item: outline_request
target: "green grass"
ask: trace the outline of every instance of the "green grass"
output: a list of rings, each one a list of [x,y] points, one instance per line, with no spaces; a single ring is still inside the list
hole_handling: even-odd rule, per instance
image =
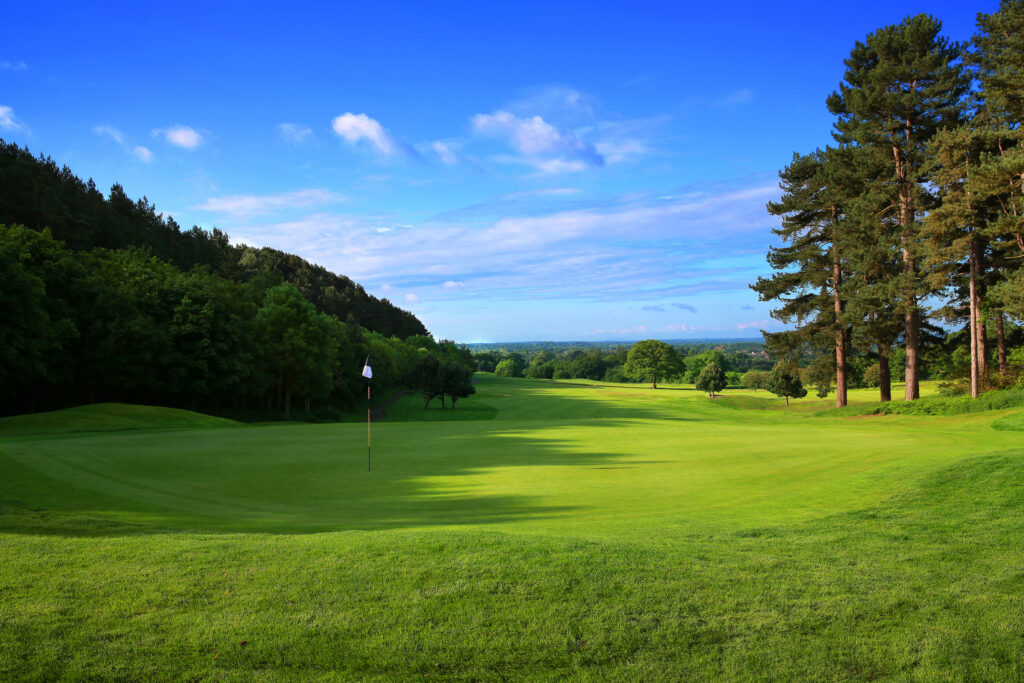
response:
[[[46,434],[50,435],[83,432],[107,432],[133,430],[160,430],[222,428],[238,425],[234,421],[179,409],[112,403],[103,403],[82,406],[57,411],[0,418],[0,437]]]
[[[759,392],[731,392],[714,402],[686,387],[651,389],[598,383],[507,380],[481,375],[474,395],[447,412],[404,397],[373,430],[374,470],[367,473],[365,424],[284,424],[232,429],[175,429],[64,435],[48,431],[0,437],[0,679],[108,678],[221,680],[594,678],[603,680],[778,679],[1014,680],[1024,676],[1024,569],[1024,445],[1018,431],[991,428],[1021,416],[1005,411],[948,416],[888,415],[857,420],[841,415],[807,417],[825,406],[815,398],[785,403]]]

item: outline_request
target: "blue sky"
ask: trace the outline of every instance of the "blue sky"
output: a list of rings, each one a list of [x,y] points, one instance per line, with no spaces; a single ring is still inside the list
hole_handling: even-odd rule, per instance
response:
[[[951,39],[969,39],[977,11],[993,12],[998,4],[871,2],[847,3],[518,3],[272,4],[242,2],[172,5],[7,3],[0,11],[6,37],[0,45],[0,136],[50,156],[105,189],[119,181],[131,197],[144,196],[183,226],[220,227],[238,242],[287,250],[355,279],[372,292],[416,313],[436,336],[460,341],[569,340],[758,336],[758,329],[777,329],[747,284],[769,271],[764,260],[774,223],[763,206],[778,194],[776,173],[793,155],[828,143],[831,120],[823,102],[843,76],[842,60],[867,32],[922,11],[939,17]]]

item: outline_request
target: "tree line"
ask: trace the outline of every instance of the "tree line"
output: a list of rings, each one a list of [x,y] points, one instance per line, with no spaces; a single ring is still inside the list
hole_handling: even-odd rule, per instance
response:
[[[48,157],[35,157],[26,149],[0,139],[0,223],[23,226],[39,231],[49,229],[52,236],[72,251],[111,250],[137,248],[187,271],[203,265],[213,274],[235,282],[246,282],[254,279],[291,283],[320,311],[344,321],[351,316],[362,326],[388,336],[425,335],[428,331],[413,314],[396,306],[386,299],[377,299],[352,280],[290,254],[273,249],[230,245],[228,235],[216,228],[207,231],[195,226],[185,231],[169,216],[165,218],[145,197],[136,201],[129,198],[120,184],[114,184],[105,198],[92,180],[82,181],[66,166],[60,167]]]
[[[473,393],[470,351],[449,341],[436,342],[414,315],[367,295],[362,287],[298,257],[274,250],[231,246],[221,231],[180,231],[171,219],[162,219],[145,199],[132,203],[116,185],[108,199],[48,159],[37,159],[13,145],[0,144],[0,386],[0,415],[112,401],[174,406],[252,419],[296,413],[333,418],[365,401],[365,382],[359,372],[368,357],[374,370],[374,383],[382,393],[410,388],[451,403]],[[11,216],[32,220],[33,226],[3,222]]]
[[[662,381],[693,383],[707,364],[713,361],[720,366],[730,386],[741,386],[741,373],[751,369],[769,370],[772,365],[759,342],[699,342],[675,345],[655,340],[645,340],[632,345],[586,345],[574,348],[570,343],[560,343],[560,347],[569,347],[557,353],[541,344],[511,346],[511,348],[535,348],[523,351],[502,349],[475,351],[472,356],[477,370],[509,377],[525,377],[539,379],[584,379],[620,383],[655,383]]]
[[[964,45],[941,36],[941,21],[924,14],[881,28],[856,44],[845,62],[843,81],[825,102],[834,119],[833,145],[798,155],[780,173],[781,200],[768,204],[768,211],[782,220],[775,232],[784,244],[769,251],[768,262],[777,272],[752,284],[762,300],[779,302],[772,316],[793,326],[788,331],[763,335],[773,356],[813,355],[821,373],[835,379],[837,406],[845,405],[853,354],[871,356],[882,401],[891,400],[892,362],[899,349],[906,400],[917,399],[927,346],[946,344],[948,357],[959,355],[949,344],[966,349],[965,388],[975,397],[985,389],[1015,382],[1007,348],[1020,343],[1019,329],[1010,322],[1024,318],[1024,129],[1024,0],[1003,0],[997,13],[977,15],[977,34]],[[936,323],[955,330],[950,336]]]

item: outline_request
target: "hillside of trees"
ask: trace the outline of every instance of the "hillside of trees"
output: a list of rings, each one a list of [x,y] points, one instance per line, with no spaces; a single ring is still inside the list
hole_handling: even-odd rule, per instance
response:
[[[164,218],[146,198],[134,201],[126,196],[122,187],[115,183],[106,199],[92,181],[82,181],[66,166],[62,168],[47,157],[33,157],[28,150],[0,140],[0,224],[24,226],[39,231],[48,228],[52,236],[73,251],[138,248],[185,271],[204,265],[212,274],[236,282],[247,282],[255,279],[291,283],[321,312],[346,320],[350,315],[362,326],[388,336],[404,337],[427,334],[426,328],[413,314],[367,293],[361,285],[296,256],[273,249],[229,245],[228,235],[217,229],[207,231],[195,226],[185,231],[170,217]]]
[[[834,119],[833,145],[796,155],[780,175],[783,196],[768,205],[769,212],[780,217],[782,246],[769,250],[768,262],[776,272],[752,285],[762,300],[779,302],[772,316],[793,326],[785,332],[764,333],[769,352],[776,358],[813,358],[816,374],[834,379],[838,407],[846,404],[846,391],[857,372],[855,358],[870,357],[881,400],[891,400],[891,381],[905,378],[905,400],[916,400],[930,349],[940,349],[946,379],[961,379],[962,389],[972,395],[1018,382],[1022,337],[1018,322],[1024,319],[1024,42],[1024,0],[1003,0],[997,13],[978,15],[976,36],[964,45],[941,36],[941,21],[924,13],[879,29],[855,45],[846,61],[841,84],[824,102]]]
[[[0,415],[27,412],[105,401],[168,405],[240,417],[311,415],[331,416],[365,402],[365,382],[359,374],[368,356],[378,391],[411,388],[452,400],[472,393],[469,352],[448,341],[436,342],[415,315],[368,295],[360,285],[297,257],[274,250],[231,246],[222,231],[182,230],[170,219],[163,219],[146,199],[131,201],[116,184],[108,198],[69,171],[13,145],[0,144],[0,386]]]

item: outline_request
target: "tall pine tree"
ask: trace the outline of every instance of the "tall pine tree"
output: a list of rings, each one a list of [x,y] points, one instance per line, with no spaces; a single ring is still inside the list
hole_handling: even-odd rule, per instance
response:
[[[901,250],[903,273],[894,282],[893,296],[904,323],[904,341],[906,348],[906,400],[919,398],[919,365],[920,295],[925,293],[920,271],[919,218],[928,206],[926,163],[926,145],[939,129],[959,123],[962,113],[962,101],[968,89],[968,81],[959,62],[960,47],[940,36],[941,22],[928,15],[918,15],[870,34],[863,43],[858,42],[847,59],[844,80],[828,100],[829,109],[836,117],[834,137],[841,143],[864,148],[879,158],[888,158],[888,182],[875,184],[878,192],[886,192],[889,208],[896,218],[893,237]]]

